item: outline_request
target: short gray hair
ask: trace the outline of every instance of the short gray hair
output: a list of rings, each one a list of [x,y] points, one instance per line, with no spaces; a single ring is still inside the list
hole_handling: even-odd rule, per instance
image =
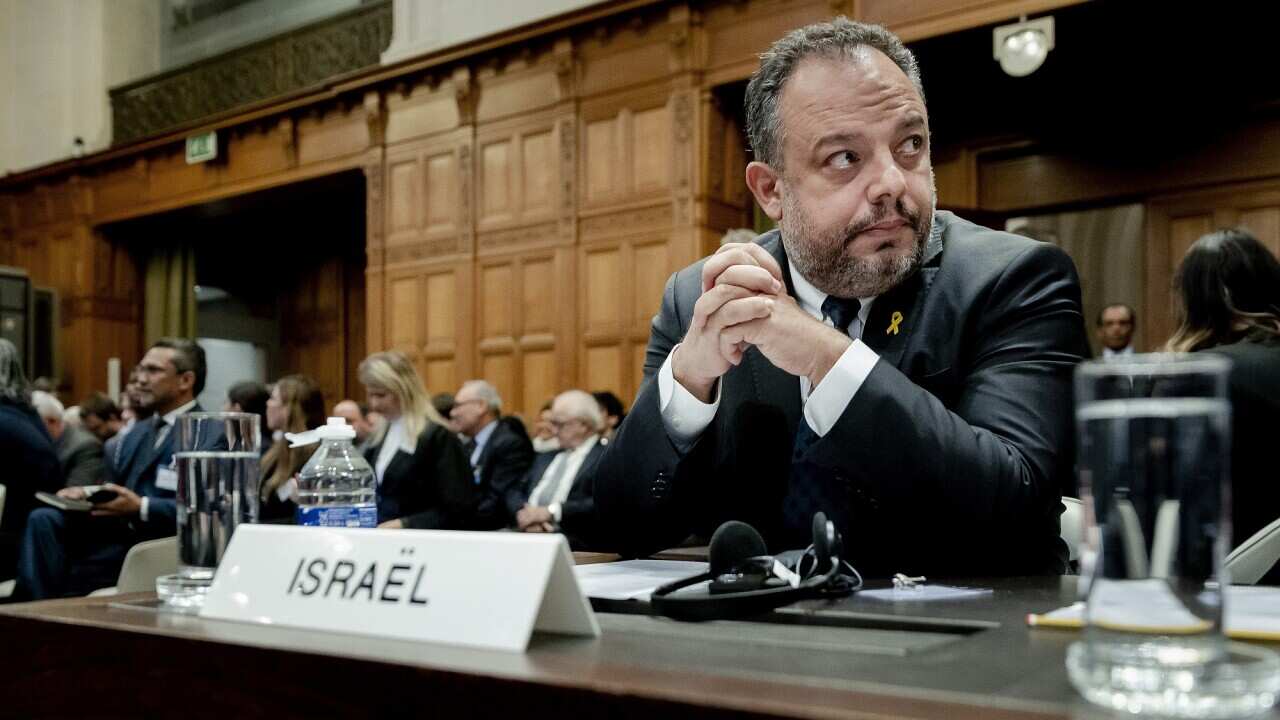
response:
[[[30,386],[23,370],[21,359],[16,346],[10,341],[4,338],[0,338],[0,397],[16,403],[27,404],[30,400]]]
[[[779,115],[779,99],[784,86],[802,60],[812,56],[830,59],[853,59],[860,48],[870,48],[881,52],[903,71],[915,87],[923,104],[924,92],[916,59],[898,37],[882,26],[851,21],[843,15],[829,22],[813,24],[792,31],[774,43],[761,57],[761,64],[748,83],[745,98],[748,138],[756,159],[781,171],[782,167],[781,149],[783,132]]]
[[[479,379],[465,381],[459,390],[471,388],[478,398],[486,403],[487,407],[496,415],[500,415],[502,408],[502,400],[500,395],[495,387],[487,381]]]
[[[555,402],[563,402],[573,419],[579,419],[585,422],[593,431],[598,432],[604,427],[604,417],[599,404],[591,394],[581,390],[576,389],[562,392],[555,398]]]
[[[50,393],[39,390],[34,390],[31,395],[31,403],[39,416],[45,419],[63,419],[65,409],[62,403]]]

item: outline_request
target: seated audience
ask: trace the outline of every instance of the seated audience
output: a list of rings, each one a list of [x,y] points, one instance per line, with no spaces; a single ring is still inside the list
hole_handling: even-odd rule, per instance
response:
[[[6,496],[0,520],[0,579],[13,578],[19,540],[28,514],[35,504],[34,493],[38,491],[55,492],[62,486],[61,470],[53,445],[42,422],[30,402],[30,387],[22,368],[18,351],[9,340],[0,338],[0,457],[4,458],[3,471],[0,475],[0,485],[5,486]]]
[[[1232,546],[1237,546],[1266,525],[1280,517],[1280,488],[1275,481],[1270,450],[1280,421],[1280,261],[1244,230],[1222,230],[1202,237],[1191,246],[1176,273],[1174,285],[1180,301],[1182,320],[1166,348],[1172,351],[1207,351],[1227,356],[1233,362],[1230,378],[1233,438],[1231,463],[1232,483],[1231,494]],[[1280,584],[1280,567],[1275,567],[1261,580],[1265,584]]]
[[[434,407],[417,371],[401,352],[374,352],[359,365],[359,378],[366,388],[371,409],[385,417],[387,422],[372,438],[365,456],[374,468],[377,480],[377,505],[380,527],[427,529],[466,529],[473,522],[478,496],[467,459],[457,438]]]
[[[350,399],[346,399],[339,402],[333,407],[331,415],[335,417],[342,417],[352,426],[356,433],[355,446],[362,453],[368,448],[368,444],[371,434],[375,431],[374,418],[367,405]]]
[[[183,413],[201,410],[194,397],[203,389],[206,375],[205,350],[188,339],[161,339],[149,349],[139,366],[137,386],[139,406],[155,412],[152,420],[143,422],[126,438],[120,449],[121,462],[107,488],[117,493],[115,498],[95,505],[92,513],[66,512],[49,507],[35,509],[29,515],[19,553],[17,597],[40,599],[80,594],[114,584],[127,550],[139,541],[175,535],[176,531],[175,476],[172,466],[176,422]],[[85,499],[84,488],[72,487],[57,491],[61,497]],[[211,436],[201,441],[201,449],[217,449],[220,439]]]
[[[60,464],[62,481],[60,486],[66,487],[99,484],[103,479],[105,468],[102,444],[94,435],[83,429],[66,423],[62,404],[51,394],[35,390],[32,394],[32,404],[41,418],[53,443]]]
[[[80,404],[83,427],[105,444],[118,434],[124,426],[120,408],[105,393],[97,392],[85,398]]]
[[[261,437],[261,452],[265,453],[271,446],[272,440],[271,430],[268,430],[267,405],[271,392],[265,384],[257,381],[248,380],[236,383],[229,388],[225,410],[233,412],[241,412],[259,415],[259,426]]]
[[[463,384],[454,397],[452,418],[459,433],[467,439],[464,449],[469,460],[480,497],[474,528],[485,530],[501,529],[508,524],[506,497],[508,492],[519,485],[534,459],[533,448],[523,425],[518,419],[501,416],[502,400],[496,389],[485,380],[472,380]]]
[[[541,408],[534,429],[534,434],[531,440],[535,453],[541,453],[554,452],[560,450],[559,439],[552,423],[552,400],[548,400]]]
[[[604,418],[604,425],[603,436],[608,439],[612,439],[618,427],[626,416],[625,408],[620,398],[615,394],[609,391],[598,391],[591,394],[600,405]]]
[[[538,456],[520,484],[507,493],[507,508],[517,529],[524,532],[564,532],[574,550],[590,548],[596,528],[591,476],[607,442],[601,438],[604,420],[600,407],[593,396],[581,390],[571,390],[560,394],[553,400],[551,423],[557,433],[561,449],[554,453],[545,453]]]
[[[291,448],[283,433],[298,433],[324,425],[326,421],[323,396],[316,382],[307,376],[298,374],[286,376],[277,381],[265,406],[268,432],[278,436],[261,460],[260,520],[264,522],[292,522],[297,507],[293,496],[296,485],[291,481],[320,446],[315,444]]]

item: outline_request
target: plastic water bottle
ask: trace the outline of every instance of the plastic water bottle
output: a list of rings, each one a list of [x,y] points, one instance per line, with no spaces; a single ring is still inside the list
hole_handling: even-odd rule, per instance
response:
[[[353,445],[355,430],[341,417],[329,417],[326,425],[297,437],[295,445],[307,444],[319,440],[322,444],[299,473],[296,521],[298,525],[332,527],[377,527],[374,471]]]

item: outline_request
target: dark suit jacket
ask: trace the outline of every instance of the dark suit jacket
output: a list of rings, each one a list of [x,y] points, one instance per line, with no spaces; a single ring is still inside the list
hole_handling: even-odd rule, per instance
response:
[[[1067,551],[1059,536],[1060,486],[1073,465],[1071,375],[1074,365],[1088,355],[1077,276],[1071,260],[1056,247],[980,227],[942,211],[937,212],[920,271],[874,301],[862,338],[881,357],[832,429],[807,449],[805,459],[825,469],[843,487],[851,520],[843,531],[845,553],[864,573],[968,576],[1062,572]],[[617,550],[640,556],[677,543],[693,531],[707,535],[725,520],[738,519],[756,526],[774,551],[799,540],[781,535],[781,509],[788,482],[796,428],[803,419],[798,378],[779,370],[754,347],[722,379],[721,403],[712,423],[684,456],[669,439],[661,418],[656,374],[673,347],[685,335],[700,288],[701,261],[671,276],[652,326],[643,382],[633,409],[599,465],[595,490],[599,519]],[[780,237],[775,230],[756,240],[780,262],[790,291],[790,278]],[[893,312],[902,313],[898,334],[888,332]]]
[[[386,469],[378,487],[377,504],[379,522],[400,518],[409,529],[464,529],[473,522],[478,496],[468,461],[457,438],[445,428],[432,423],[420,434],[413,454],[398,450]],[[375,468],[383,437],[364,453],[368,462]]]
[[[607,441],[602,437],[588,453],[573,480],[569,495],[561,506],[560,530],[568,539],[573,549],[580,550],[598,546],[595,540],[598,534],[596,519],[593,481],[595,468],[605,453]],[[506,508],[508,512],[508,524],[514,524],[516,514],[524,505],[555,458],[566,450],[538,454],[529,470],[519,484],[508,492],[506,498]]]
[[[116,470],[113,482],[125,486],[139,495],[148,498],[148,517],[145,522],[138,518],[131,524],[141,540],[171,536],[176,533],[176,513],[175,490],[157,487],[157,469],[171,465],[177,434],[177,427],[170,428],[159,446],[155,446],[155,420],[154,416],[132,430],[125,438],[122,445],[120,465]],[[213,434],[214,428],[210,426],[210,434],[200,439],[199,448],[209,450],[226,447],[225,439]],[[202,412],[201,407],[197,404],[188,412]]]
[[[12,577],[15,563],[18,542],[29,513],[38,503],[33,497],[36,491],[54,492],[62,486],[60,466],[45,426],[31,407],[0,399],[0,458],[4,459],[0,471],[0,483],[6,487],[6,498],[3,513],[0,517],[0,579]]]
[[[1276,481],[1272,448],[1275,441],[1275,430],[1280,424],[1280,341],[1272,340],[1264,342],[1243,341],[1214,348],[1210,351],[1231,358],[1230,392],[1232,407],[1233,446],[1231,461],[1232,487],[1231,495],[1232,547],[1238,546],[1263,527],[1280,517],[1280,486]],[[1261,580],[1265,584],[1280,584],[1280,564]]]
[[[506,498],[509,491],[519,487],[535,458],[531,442],[518,419],[505,417],[497,420],[497,424],[481,450],[475,470],[480,498],[475,527],[484,530],[500,529],[511,524],[512,518],[507,511]]]
[[[80,486],[100,483],[104,479],[106,471],[103,444],[92,434],[84,429],[68,425],[59,439],[55,443],[55,448],[62,470],[64,486]]]

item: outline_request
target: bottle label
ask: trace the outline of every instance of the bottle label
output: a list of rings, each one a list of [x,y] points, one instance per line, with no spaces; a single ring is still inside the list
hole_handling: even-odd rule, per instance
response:
[[[377,510],[375,505],[362,505],[360,506],[342,506],[298,507],[296,514],[296,524],[304,526],[370,528],[375,528],[377,524]]]

